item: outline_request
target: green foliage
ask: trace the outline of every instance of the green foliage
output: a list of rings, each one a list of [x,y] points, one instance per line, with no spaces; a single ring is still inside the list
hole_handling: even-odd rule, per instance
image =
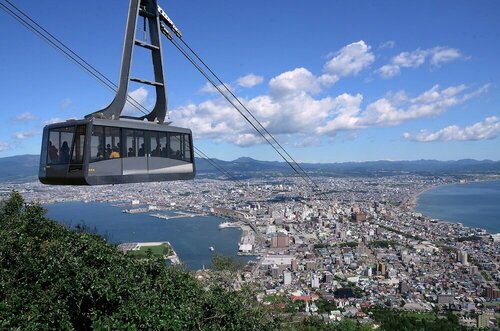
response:
[[[373,248],[388,248],[389,246],[393,246],[394,248],[397,244],[398,246],[398,242],[394,240],[375,240],[370,242],[369,246]]]
[[[421,241],[425,240],[424,239],[424,238],[406,233],[402,231],[398,230],[388,226],[382,225],[377,223],[373,223],[373,224],[377,224],[379,227],[391,232],[402,235],[404,237]]]
[[[480,272],[483,277],[486,281],[492,281],[492,279],[490,275],[487,271],[483,270],[480,271]]]
[[[369,325],[358,324],[355,320],[344,319],[339,322],[333,322],[329,324],[324,323],[320,318],[316,317],[308,317],[299,324],[289,328],[288,330],[307,331],[367,331],[372,330],[372,327]]]
[[[318,312],[321,313],[331,313],[329,312],[337,309],[335,302],[326,300],[327,299],[321,298],[320,299],[315,302],[315,303],[318,308]]]
[[[390,331],[394,330],[421,331],[419,330],[438,331],[445,330],[456,331],[469,330],[468,328],[459,324],[458,317],[452,314],[441,316],[435,313],[421,313],[409,312],[387,309],[372,309],[370,312],[376,321],[382,324],[380,330]]]
[[[358,246],[358,242],[346,242],[338,244],[339,247],[352,247],[350,248],[356,247]]]
[[[458,242],[471,241],[478,241],[482,239],[481,237],[472,235],[473,236],[470,236],[460,237],[456,239]]]
[[[214,254],[212,258],[212,265],[214,270],[219,271],[227,271],[231,273],[235,273],[243,269],[244,265],[240,260],[228,256],[224,256],[219,254]]]
[[[190,273],[175,267],[168,267],[162,259],[151,257],[145,260],[136,260],[119,252],[97,235],[83,232],[72,231],[44,217],[44,210],[38,205],[25,205],[19,193],[13,193],[0,209],[0,329],[36,330],[55,329],[158,330],[268,330],[280,329],[271,314],[254,300],[250,292],[244,290],[236,292],[216,283],[201,283]]]
[[[152,246],[142,246],[139,250],[129,251],[128,250],[127,254],[136,258],[144,258],[149,256],[147,255],[153,255],[151,256],[162,258],[166,256],[168,256],[172,254],[172,250],[168,244],[160,244],[162,245]]]

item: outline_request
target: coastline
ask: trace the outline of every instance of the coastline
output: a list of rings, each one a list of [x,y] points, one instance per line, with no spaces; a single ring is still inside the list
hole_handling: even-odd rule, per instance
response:
[[[432,189],[443,186],[459,184],[460,183],[447,183],[445,184],[437,184],[426,186],[416,192],[409,197],[406,201],[401,204],[401,207],[412,210],[416,212],[417,212],[415,209],[417,205],[418,197],[422,194]]]
[[[423,215],[428,218],[435,220],[439,222],[446,223],[460,224],[464,227],[471,228],[480,228],[486,233],[490,235],[496,235],[495,231],[489,231],[482,227],[471,226],[464,224],[464,220],[453,220],[437,218],[422,212],[416,210],[418,199],[420,195],[432,189],[440,187],[455,185],[464,185],[476,183],[492,182],[496,182],[500,181],[500,179],[493,179],[489,178],[484,180],[471,181],[463,183],[459,182],[440,184],[433,185],[427,186],[416,192],[412,195],[403,203],[401,205],[402,208],[406,208]],[[500,235],[500,232],[496,233]]]
[[[235,229],[229,231],[219,232],[217,226],[223,219],[213,215],[207,215],[193,218],[189,217],[183,219],[179,218],[165,221],[151,217],[149,213],[129,214],[122,213],[123,206],[113,206],[114,202],[94,201],[88,207],[82,200],[69,201],[45,204],[53,214],[50,218],[71,228],[78,224],[85,224],[92,230],[107,238],[107,241],[113,244],[147,242],[159,242],[168,241],[180,260],[191,270],[198,270],[211,264],[212,254],[209,250],[209,246],[214,246],[219,253],[223,255],[238,258],[238,244],[241,239],[241,229]],[[86,217],[82,217],[85,210],[89,210]]]

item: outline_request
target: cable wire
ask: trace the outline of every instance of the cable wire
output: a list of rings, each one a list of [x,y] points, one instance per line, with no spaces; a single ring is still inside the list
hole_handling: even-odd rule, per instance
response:
[[[313,184],[314,186],[318,187],[317,185],[310,177],[307,173],[295,160],[277,140],[257,118],[253,114],[242,102],[229,88],[213,71],[198,55],[186,42],[183,38],[176,34],[178,38],[189,50],[203,65],[217,80],[230,94],[243,108],[259,125],[271,138],[279,147],[292,161],[301,171]]]
[[[117,91],[117,85],[114,83],[97,69],[85,60],[60,40],[48,31],[8,0],[4,0],[23,16],[27,18],[29,22],[4,4],[0,2],[0,8],[12,17],[31,32],[36,35],[51,46],[71,60],[96,79],[110,89],[115,92]],[[214,161],[208,157],[205,153],[198,148],[193,146],[196,154],[207,161],[211,165],[229,179],[236,181],[241,181],[224,169]],[[131,105],[146,115],[147,109],[130,95],[127,96]]]

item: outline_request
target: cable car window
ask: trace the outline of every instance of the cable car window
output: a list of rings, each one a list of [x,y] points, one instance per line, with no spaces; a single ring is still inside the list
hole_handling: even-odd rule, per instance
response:
[[[190,135],[185,134],[184,137],[184,161],[191,162],[191,150],[190,139]]]
[[[167,152],[168,148],[167,143],[167,133],[165,132],[159,132],[160,151],[160,156],[166,158],[167,156]]]
[[[137,156],[142,157],[144,157],[146,154],[146,150],[144,136],[144,131],[140,130],[135,130],[135,134],[137,146],[138,148],[138,152]]]
[[[105,158],[112,159],[121,157],[120,131],[120,128],[109,127],[105,127]]]
[[[157,132],[149,132],[150,142],[150,148],[151,154],[149,154],[153,157],[159,157],[160,155],[160,148],[161,150],[159,139],[159,133]]]
[[[169,151],[168,156],[169,158],[178,159],[182,159],[181,150],[181,135],[179,134],[173,133],[169,133]]]
[[[71,127],[56,128],[49,130],[49,138],[47,152],[47,164],[65,164],[69,163],[70,157],[70,148],[73,142],[73,136],[74,126],[69,126]]]
[[[76,130],[72,151],[71,163],[74,164],[82,164],[83,162],[83,155],[84,150],[85,136],[86,126],[82,125],[78,125]]]
[[[91,162],[104,160],[104,154],[105,156],[104,149],[104,144],[103,140],[104,136],[104,127],[100,126],[93,126],[92,129],[91,141],[90,152],[90,158]]]
[[[124,153],[123,157],[136,157],[138,152],[137,140],[134,133],[134,130],[128,129],[124,129]],[[126,154],[125,152],[126,149]]]

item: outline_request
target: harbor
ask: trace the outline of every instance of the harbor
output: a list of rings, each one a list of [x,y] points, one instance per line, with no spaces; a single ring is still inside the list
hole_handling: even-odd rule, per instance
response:
[[[206,214],[200,213],[193,213],[178,211],[174,211],[176,212],[172,212],[176,215],[170,215],[158,213],[149,214],[149,216],[161,219],[168,220],[172,219],[189,218],[206,216]]]

